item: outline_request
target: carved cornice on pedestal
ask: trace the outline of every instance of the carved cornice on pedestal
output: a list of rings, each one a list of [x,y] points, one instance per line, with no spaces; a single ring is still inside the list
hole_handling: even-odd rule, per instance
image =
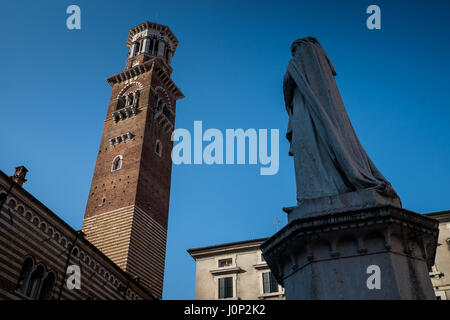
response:
[[[384,206],[331,214],[294,220],[261,245],[261,249],[265,259],[277,280],[281,285],[287,277],[311,263],[319,261],[366,255],[384,252],[394,253],[425,261],[429,268],[433,265],[436,251],[438,228],[438,221],[419,214],[399,208],[390,206]]]

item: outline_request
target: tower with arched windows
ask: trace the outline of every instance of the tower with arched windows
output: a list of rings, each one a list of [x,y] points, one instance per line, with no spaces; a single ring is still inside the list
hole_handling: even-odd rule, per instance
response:
[[[167,26],[146,22],[131,29],[126,44],[129,49],[125,70],[106,79],[113,88],[108,108],[83,223],[83,230],[87,239],[124,270],[137,279],[154,294],[161,296],[163,283],[171,175],[171,155],[172,145],[171,136],[174,126],[176,108],[176,101],[184,97],[171,78],[171,61],[179,41]]]

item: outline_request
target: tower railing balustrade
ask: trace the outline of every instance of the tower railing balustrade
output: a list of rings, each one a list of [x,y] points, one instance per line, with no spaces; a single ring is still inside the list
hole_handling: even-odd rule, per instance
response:
[[[121,120],[131,117],[137,114],[138,111],[137,102],[133,102],[121,108],[116,110],[111,113],[113,118],[116,123]]]

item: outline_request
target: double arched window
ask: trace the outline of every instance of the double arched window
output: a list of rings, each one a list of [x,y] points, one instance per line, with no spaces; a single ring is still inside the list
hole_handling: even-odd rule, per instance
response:
[[[37,300],[50,300],[52,295],[54,286],[56,281],[56,276],[54,272],[46,272],[44,265],[36,265],[35,267],[33,260],[29,257],[24,261],[19,277],[17,285],[17,291],[26,296],[32,299]]]
[[[29,258],[26,258],[23,264],[20,274],[17,286],[17,290],[21,293],[25,295],[27,291],[27,287],[30,275],[32,274],[34,264],[32,259],[28,257]]]
[[[53,292],[53,288],[55,284],[56,280],[56,276],[55,273],[51,272],[49,273],[48,273],[46,277],[45,277],[40,290],[39,296],[39,300],[50,300]]]
[[[39,290],[41,286],[43,279],[45,271],[44,267],[41,265],[39,265],[35,267],[33,272],[32,272],[30,277],[25,295],[33,299],[37,299],[39,296]]]
[[[139,91],[135,91],[128,94],[125,99],[126,99],[126,106],[137,105],[139,96]]]
[[[119,96],[117,105],[116,110],[119,110],[127,107],[131,107],[132,106],[137,107],[139,99],[139,91],[133,91],[135,92],[130,92],[126,94],[122,95]]]

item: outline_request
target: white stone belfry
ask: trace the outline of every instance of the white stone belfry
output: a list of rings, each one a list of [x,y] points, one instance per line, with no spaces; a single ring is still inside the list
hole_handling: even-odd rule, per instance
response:
[[[146,54],[150,56],[158,56],[165,60],[168,65],[170,65],[172,56],[178,44],[178,40],[170,33],[165,30],[164,26],[153,23],[147,22],[139,26],[128,36],[127,45],[129,47],[130,51],[128,58],[132,59],[142,54]]]

